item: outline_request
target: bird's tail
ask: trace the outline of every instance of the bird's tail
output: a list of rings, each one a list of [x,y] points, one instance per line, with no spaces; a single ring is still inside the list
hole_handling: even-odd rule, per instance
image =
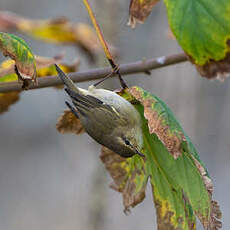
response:
[[[70,78],[61,70],[59,66],[55,64],[56,72],[57,70],[58,75],[66,87],[72,91],[75,92],[79,93],[79,89],[78,89]]]

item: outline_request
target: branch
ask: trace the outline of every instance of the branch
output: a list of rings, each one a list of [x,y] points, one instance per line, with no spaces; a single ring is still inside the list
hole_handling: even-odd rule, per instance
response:
[[[131,63],[125,64],[120,65],[120,74],[125,75],[139,73],[145,73],[149,74],[151,70],[183,62],[188,61],[187,56],[183,53],[172,55],[156,58],[143,60]],[[111,68],[107,67],[108,68],[99,68],[91,70],[71,73],[68,76],[75,82],[82,82],[100,79],[105,77],[106,75],[111,74]],[[54,86],[58,85],[62,85],[62,81],[56,76],[49,76],[43,77],[38,79],[38,85],[31,85],[28,90]],[[21,84],[16,81],[12,82],[6,82],[0,83],[0,93],[5,92],[18,91],[22,91]],[[115,76],[115,73],[111,76]]]

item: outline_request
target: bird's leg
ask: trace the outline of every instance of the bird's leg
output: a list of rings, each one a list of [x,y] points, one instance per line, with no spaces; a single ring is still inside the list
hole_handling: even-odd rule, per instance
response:
[[[109,78],[114,74],[116,73],[116,70],[113,69],[111,73],[108,74],[99,81],[92,85],[95,87],[96,87],[103,82]]]
[[[94,84],[93,86],[95,87],[97,86],[106,80],[110,77],[115,74],[117,74],[120,81],[120,83],[123,89],[129,88],[128,87],[127,85],[122,78],[120,72],[119,73],[120,69],[121,68],[117,65],[114,65],[113,63],[113,68],[112,72],[107,75],[102,79]]]
[[[128,88],[127,84],[125,82],[122,78],[120,72],[120,68],[117,64],[116,65],[112,59],[108,59],[112,67],[114,72],[118,75],[119,80],[122,87],[124,89]]]

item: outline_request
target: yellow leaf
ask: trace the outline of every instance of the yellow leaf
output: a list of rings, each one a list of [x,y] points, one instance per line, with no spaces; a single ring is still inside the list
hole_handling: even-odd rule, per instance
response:
[[[17,92],[10,92],[8,93],[0,93],[0,114],[4,112],[8,111],[10,105],[16,103],[19,99],[19,94],[21,93]]]

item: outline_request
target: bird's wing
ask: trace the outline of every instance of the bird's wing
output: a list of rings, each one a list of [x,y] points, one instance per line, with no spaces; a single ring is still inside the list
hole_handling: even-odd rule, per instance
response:
[[[71,98],[73,103],[77,108],[79,111],[85,113],[81,115],[92,113],[94,114],[97,113],[101,115],[104,113],[108,114],[114,118],[112,119],[117,119],[119,118],[119,114],[116,110],[116,109],[109,105],[105,103],[93,96],[89,95],[83,95],[68,88],[65,89],[65,90]]]
[[[120,116],[117,110],[112,106],[107,104],[95,97],[90,95],[83,95],[77,88],[74,84],[72,80],[56,65],[55,65],[58,75],[61,79],[66,87],[65,89],[68,94],[71,98],[73,103],[77,109],[77,110],[71,106],[67,103],[68,106],[77,117],[79,112],[82,116],[90,118],[95,120],[102,125],[109,125],[110,121],[113,120],[117,120],[116,124],[119,125],[126,125],[126,121],[120,117]]]

